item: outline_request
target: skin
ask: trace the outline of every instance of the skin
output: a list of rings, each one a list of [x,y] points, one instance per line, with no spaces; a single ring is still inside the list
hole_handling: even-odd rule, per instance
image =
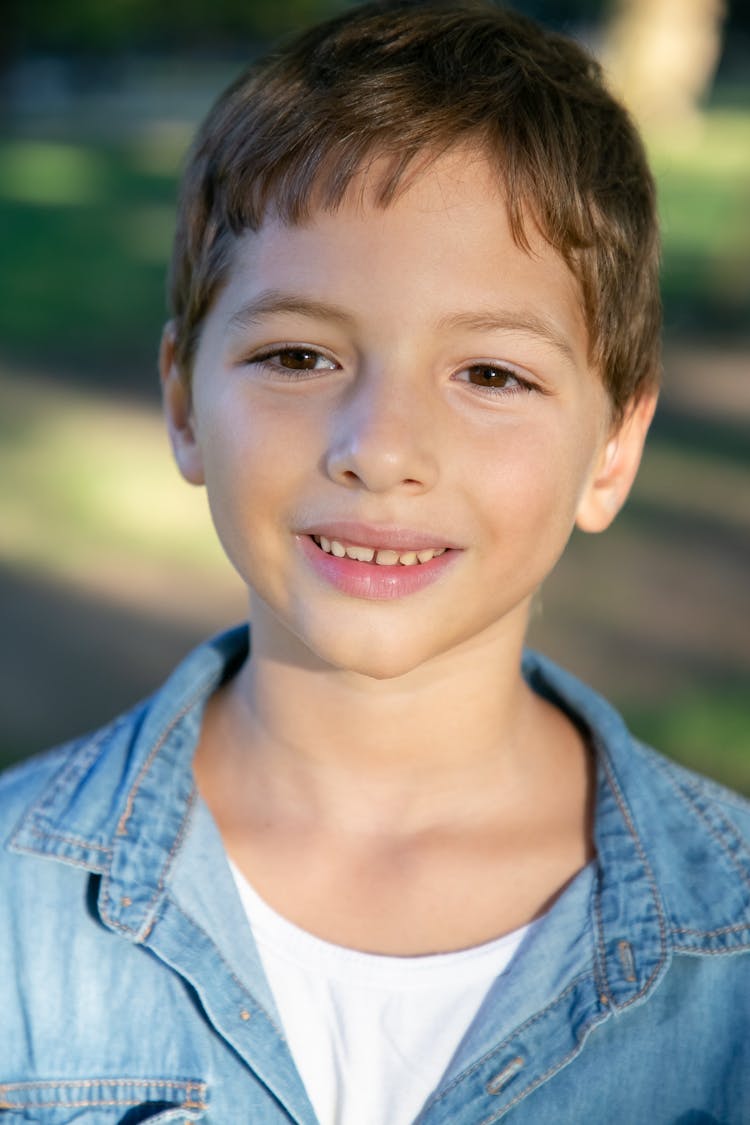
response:
[[[215,525],[228,556],[250,590],[254,652],[235,678],[210,700],[194,765],[196,780],[232,856],[265,900],[297,924],[333,942],[375,952],[405,955],[454,950],[492,939],[538,916],[592,855],[592,759],[582,736],[563,714],[530,692],[519,671],[531,600],[562,552],[573,527],[600,532],[615,518],[635,475],[655,400],[644,397],[613,431],[606,391],[588,359],[588,341],[576,279],[533,228],[530,255],[512,240],[501,193],[482,154],[456,149],[423,168],[387,209],[371,201],[378,164],[359,177],[336,212],[316,211],[305,225],[288,226],[273,218],[237,239],[229,278],[204,323],[190,382],[177,368],[171,327],[165,331],[161,362],[166,415],[177,462],[187,481],[206,485]],[[458,549],[438,580],[415,594],[387,600],[351,596],[322,581],[299,546],[303,529],[335,519],[412,529]],[[249,321],[239,311],[270,290],[337,309],[265,312]]]

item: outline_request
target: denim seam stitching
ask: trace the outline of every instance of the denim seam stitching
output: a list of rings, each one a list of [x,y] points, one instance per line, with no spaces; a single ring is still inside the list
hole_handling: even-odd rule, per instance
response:
[[[81,848],[94,850],[109,855],[113,854],[110,846],[104,845],[99,845],[82,838],[62,834],[36,824],[30,824],[28,829],[33,835],[54,840],[61,843],[67,843]]]
[[[528,1086],[521,1091],[509,1102],[495,1113],[482,1121],[479,1125],[491,1125],[547,1080],[564,1067],[574,1057],[581,1052],[586,1037],[591,1029],[607,1017],[599,1016],[591,1019],[581,1030],[581,1038],[570,1052]]]
[[[0,1091],[47,1088],[74,1087],[86,1088],[96,1086],[144,1086],[174,1089],[182,1089],[189,1092],[195,1089],[205,1092],[207,1084],[201,1081],[175,1080],[156,1078],[133,1079],[135,1078],[118,1078],[68,1079],[35,1080],[5,1083],[0,1083]]]
[[[542,1009],[535,1013],[519,1026],[498,1045],[492,1048],[468,1068],[455,1077],[451,1082],[425,1104],[425,1110],[447,1097],[458,1085],[481,1069],[491,1058],[506,1049],[511,1042],[563,1001],[571,991],[593,974],[588,970],[573,979],[567,987],[552,1001]]]
[[[29,1108],[44,1109],[98,1107],[137,1106],[142,1104],[141,1100],[133,1097],[113,1100],[86,1100],[66,1101],[56,1100],[52,1102],[35,1102],[17,1101],[4,1105],[0,1100],[0,1109],[25,1109]],[[187,1101],[172,1107],[179,1110],[190,1109],[205,1110],[208,1103]]]
[[[687,767],[680,767],[678,763],[666,759],[644,743],[634,740],[639,749],[647,755],[665,775],[672,786],[680,790],[684,787],[690,787],[701,793],[711,800],[718,804],[727,804],[743,813],[747,813],[750,803],[747,798],[725,787],[712,779],[693,774]],[[688,776],[684,782],[677,781],[673,775],[675,767],[686,772]],[[680,791],[680,796],[684,798],[684,794]]]
[[[202,683],[194,691],[162,732],[141,768],[129,792],[125,808],[118,822],[116,836],[126,836],[126,825],[132,813],[136,795],[146,775],[169,736],[194,706],[205,690]],[[185,813],[183,817],[169,853],[160,873],[159,879],[155,892],[144,908],[143,912],[146,916],[154,907],[164,888],[165,878],[175,854],[183,840],[187,824],[195,802],[195,789],[193,785]],[[108,911],[103,908],[102,915],[112,927],[122,933],[131,934],[135,932],[136,940],[143,942],[155,924],[156,916],[150,918],[147,925],[140,931],[134,931],[133,928],[114,919]],[[104,887],[108,901],[111,897],[110,891],[112,881],[111,870],[104,875]]]
[[[159,915],[156,905],[165,888],[166,875],[170,867],[176,853],[183,842],[188,822],[196,801],[196,791],[194,786],[189,796],[185,813],[166,860],[161,870],[159,879],[155,892],[143,908],[143,916],[151,915],[142,930],[134,931],[133,927],[120,922],[112,917],[107,909],[102,908],[102,917],[106,919],[109,925],[123,933],[131,934],[135,933],[136,940],[141,943],[146,939],[158,919]],[[107,902],[111,899],[111,888],[112,880],[109,871],[105,871],[103,879]]]
[[[106,876],[107,867],[71,857],[65,856],[54,855],[50,857],[51,854],[29,846],[15,844],[13,850],[20,854],[28,855],[39,858],[54,858],[56,862],[63,863],[86,871],[90,873]]]
[[[744,922],[717,928],[713,930],[704,930],[687,927],[674,927],[673,932],[677,934],[691,934],[697,936],[712,937],[727,933],[731,933],[739,931],[748,931],[748,924]]]
[[[0,1109],[94,1109],[111,1106],[139,1106],[143,1103],[137,1098],[120,1098],[116,1100],[106,1101],[100,1100],[94,1101],[90,1099],[86,1101],[13,1101],[13,1105],[5,1106],[0,1102]],[[204,1101],[182,1101],[180,1105],[172,1108],[176,1109],[208,1109]]]
[[[204,687],[202,684],[191,696],[162,732],[139,771],[128,794],[125,808],[118,821],[116,832],[117,837],[127,835],[126,830],[127,823],[132,814],[135,798],[145,776],[151,768],[156,757],[175,728],[184,718],[204,692]]]
[[[712,839],[718,844],[726,858],[746,886],[750,889],[750,876],[737,861],[730,851],[718,828],[714,827],[697,801],[688,784],[678,784],[668,771],[663,770],[668,782],[675,792],[682,800],[701,821]],[[720,829],[729,838],[733,840],[734,844],[747,850],[743,837],[721,811],[717,809],[716,815],[720,822]]]
[[[224,967],[227,973],[246,998],[250,1007],[260,1011],[268,1020],[271,1025],[284,1042],[288,1044],[286,1035],[282,1028],[278,1026],[272,1016],[248,989],[246,985],[237,977],[221,951],[217,949],[217,959]],[[187,918],[199,933],[215,948],[215,944],[210,936],[191,914],[176,903],[173,903],[183,916]]]
[[[115,725],[99,732],[90,739],[88,743],[77,740],[70,742],[67,746],[64,759],[44,790],[30,806],[25,807],[8,841],[9,847],[20,847],[16,842],[25,827],[40,836],[55,835],[49,828],[44,827],[47,823],[47,814],[53,802],[74,771],[74,767],[79,764],[79,755],[85,746],[89,745],[90,749],[85,759],[88,766],[106,737],[110,732],[114,733]]]
[[[181,846],[186,834],[189,821],[197,800],[197,792],[194,785],[189,795],[184,816],[162,869],[160,875],[155,894],[148,904],[147,910],[155,905],[160,896],[164,894],[166,883],[166,877],[176,854]],[[145,929],[137,935],[140,942],[145,941],[159,917],[159,911],[155,909]]]
[[[125,1079],[51,1080],[34,1082],[0,1083],[0,1099],[16,1091],[20,1094],[34,1090],[46,1090],[70,1088],[79,1089],[120,1086],[132,1089],[137,1088],[183,1092],[186,1099],[174,1108],[206,1110],[207,1106],[205,1099],[207,1086],[204,1082],[151,1079]],[[127,1098],[59,1100],[42,1102],[31,1100],[19,1100],[14,1098],[4,1104],[0,1101],[0,1109],[5,1108],[69,1108],[123,1106],[141,1104],[139,1099],[131,1096]],[[195,1094],[199,1100],[194,1100]]]
[[[46,820],[46,812],[57,798],[61,790],[68,787],[70,776],[80,776],[90,768],[92,762],[98,755],[105,741],[116,736],[119,732],[131,719],[136,707],[124,713],[93,735],[83,740],[76,740],[71,743],[67,757],[47,789],[41,794],[38,802],[30,811],[30,815]]]
[[[601,894],[599,874],[601,866],[597,859],[597,877],[591,890],[593,901],[593,910],[596,918],[595,937],[594,977],[598,994],[605,994],[609,996],[610,990],[606,967],[607,963],[606,956],[606,948],[604,942],[604,928],[601,911]]]
[[[607,758],[603,755],[603,765],[622,816],[625,821],[643,865],[657,911],[660,940],[660,959],[641,989],[618,1007],[624,1009],[639,1000],[651,986],[665,961],[667,950],[667,932],[656,881],[647,857],[613,771]]]
[[[676,952],[698,956],[729,956],[750,949],[750,942],[746,942],[732,949],[697,949],[692,946],[676,944],[674,947]]]

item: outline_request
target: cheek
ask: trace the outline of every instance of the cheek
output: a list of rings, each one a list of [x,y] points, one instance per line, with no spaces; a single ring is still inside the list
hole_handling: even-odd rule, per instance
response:
[[[217,531],[227,552],[235,563],[238,545],[248,537],[249,531],[259,521],[264,500],[271,506],[275,501],[274,491],[279,481],[279,464],[283,455],[278,445],[263,427],[252,422],[244,410],[228,406],[204,413],[198,435],[202,453],[208,501]]]
[[[285,445],[273,418],[264,416],[247,394],[228,392],[206,403],[202,410],[199,402],[196,413],[199,420],[198,437],[203,456],[209,492],[222,492],[224,500],[230,500],[235,493],[239,503],[250,488],[272,485],[284,463]]]
[[[473,475],[482,496],[483,517],[492,528],[493,536],[501,547],[516,543],[531,567],[536,561],[541,569],[554,563],[564,547],[573,528],[580,495],[588,473],[590,459],[587,441],[560,441],[559,432],[540,427],[538,431],[502,435],[500,439],[482,450],[481,461]]]
[[[317,466],[318,450],[307,428],[298,424],[288,412],[253,402],[250,396],[229,395],[215,401],[203,412],[199,435],[203,457],[207,494],[214,524],[225,551],[237,569],[248,579],[247,567],[260,556],[276,567],[281,565],[283,536],[277,533],[292,526],[295,508]]]

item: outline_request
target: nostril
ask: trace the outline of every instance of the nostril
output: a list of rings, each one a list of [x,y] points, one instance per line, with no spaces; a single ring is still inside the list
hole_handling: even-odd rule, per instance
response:
[[[437,475],[433,456],[412,448],[396,449],[389,443],[373,439],[356,442],[352,439],[334,446],[326,453],[323,465],[324,471],[329,478],[350,489],[359,488],[374,492],[382,492],[395,488],[406,488],[411,494],[431,487]]]

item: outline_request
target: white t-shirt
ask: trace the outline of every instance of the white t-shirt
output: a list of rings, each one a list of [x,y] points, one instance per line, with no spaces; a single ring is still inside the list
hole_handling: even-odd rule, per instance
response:
[[[507,967],[530,926],[526,926],[487,944],[453,953],[411,957],[375,955],[333,945],[293,925],[264,903],[232,861],[231,867],[283,1025],[290,1050],[321,1125],[410,1125],[439,1081],[493,982]]]

